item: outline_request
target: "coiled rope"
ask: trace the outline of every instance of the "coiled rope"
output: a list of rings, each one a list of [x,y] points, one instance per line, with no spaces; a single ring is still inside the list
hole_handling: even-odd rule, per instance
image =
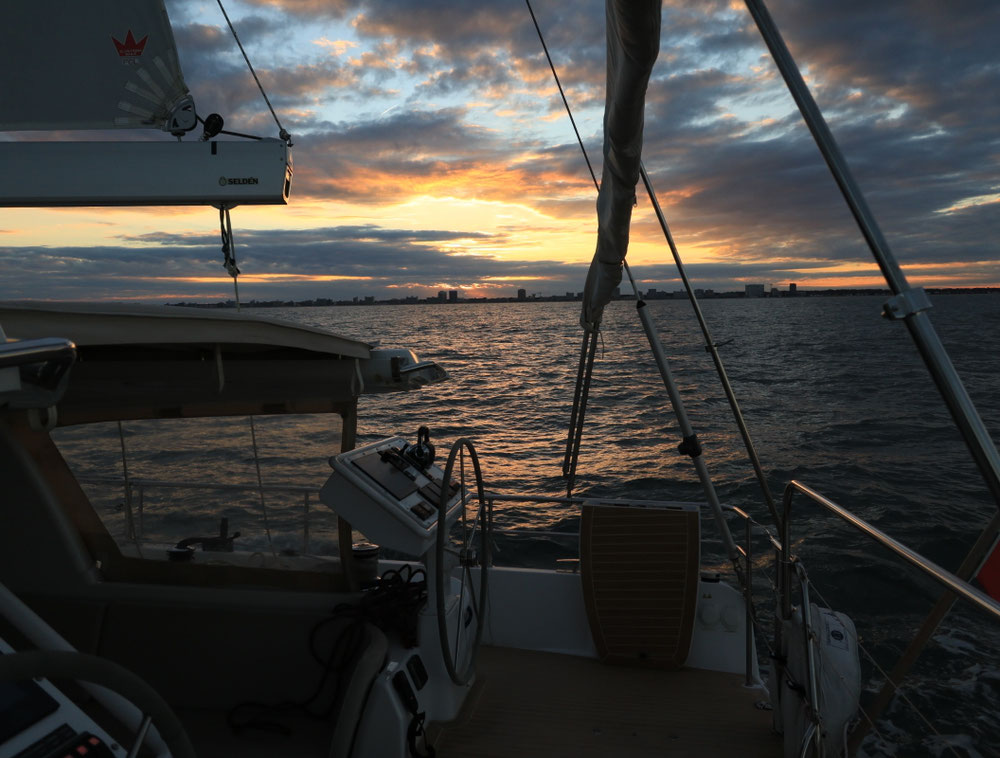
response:
[[[229,206],[223,205],[219,207],[220,221],[220,228],[224,268],[233,279],[236,309],[241,310],[237,279],[240,273],[235,256],[235,245],[233,237]]]

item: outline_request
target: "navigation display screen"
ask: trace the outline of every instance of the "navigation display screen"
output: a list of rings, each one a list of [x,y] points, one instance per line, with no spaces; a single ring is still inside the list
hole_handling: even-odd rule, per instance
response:
[[[0,683],[0,745],[60,708],[58,702],[32,681],[13,683]]]

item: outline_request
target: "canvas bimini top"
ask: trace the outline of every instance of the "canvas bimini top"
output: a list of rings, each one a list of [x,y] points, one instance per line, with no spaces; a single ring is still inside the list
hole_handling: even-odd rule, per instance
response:
[[[362,394],[411,390],[446,379],[448,374],[434,362],[421,362],[412,351],[402,348],[380,348],[316,328],[224,310],[132,305],[0,303],[0,325],[8,339],[21,340],[57,337],[75,342],[78,355],[66,392],[56,407],[59,425],[130,419],[284,413],[346,413]]]
[[[323,330],[277,319],[249,315],[245,312],[222,309],[86,303],[61,303],[15,302],[0,304],[0,323],[9,338],[26,339],[56,336],[70,337],[78,346],[147,345],[189,345],[226,343],[232,345],[279,347],[367,360],[371,356],[371,345]]]

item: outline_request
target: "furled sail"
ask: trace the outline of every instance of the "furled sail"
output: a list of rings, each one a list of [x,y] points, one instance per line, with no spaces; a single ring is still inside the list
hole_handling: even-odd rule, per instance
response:
[[[585,286],[581,322],[585,329],[593,331],[599,328],[604,308],[620,284],[623,263],[627,251],[632,208],[635,203],[635,188],[639,178],[644,118],[643,113],[647,84],[659,50],[661,0],[606,0],[607,47],[606,101],[604,122],[603,171],[597,206],[599,224],[597,245]]]
[[[3,4],[4,26],[18,33],[5,35],[0,51],[0,130],[64,130],[129,128],[157,128],[172,132],[187,131],[196,124],[194,105],[182,77],[173,35],[162,0],[91,0],[85,3],[60,0],[36,0]]]

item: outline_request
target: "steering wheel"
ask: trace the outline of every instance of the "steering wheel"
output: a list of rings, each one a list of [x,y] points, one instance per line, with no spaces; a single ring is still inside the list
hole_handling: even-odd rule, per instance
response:
[[[139,746],[145,738],[147,720],[155,722],[163,742],[173,758],[195,758],[195,751],[181,723],[170,707],[154,689],[137,675],[113,661],[95,656],[67,650],[33,650],[0,655],[0,681],[23,681],[38,677],[50,679],[71,679],[89,682],[103,686],[124,696],[146,716],[136,738],[136,743],[128,755],[136,754]]]
[[[444,469],[439,504],[436,549],[436,606],[440,644],[443,661],[452,681],[459,686],[468,684],[475,672],[475,663],[483,632],[488,588],[488,570],[490,563],[490,540],[492,528],[492,503],[486,500],[479,459],[472,442],[462,437],[453,444]],[[460,479],[461,517],[457,523],[461,525],[461,536],[457,553],[462,570],[458,612],[458,626],[454,641],[450,641],[445,606],[445,594],[446,584],[450,590],[451,574],[445,568],[444,558],[449,529],[445,526],[451,490],[450,483],[456,460],[460,460]],[[466,509],[471,496],[466,493],[464,453],[467,449],[474,471],[478,506],[470,523]],[[471,646],[464,651],[460,650],[465,628],[474,619],[477,626]],[[471,569],[477,563],[480,567],[478,598],[474,585]],[[463,610],[466,592],[470,593],[472,618],[466,619]]]

